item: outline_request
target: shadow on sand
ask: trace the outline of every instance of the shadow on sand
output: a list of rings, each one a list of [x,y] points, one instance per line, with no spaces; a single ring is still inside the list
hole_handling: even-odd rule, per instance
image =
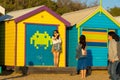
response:
[[[18,76],[13,76],[1,79],[1,80],[5,80],[12,79],[13,80],[14,78],[18,78],[23,77],[28,75],[20,75]]]
[[[21,77],[27,76],[27,74],[22,74],[21,72],[20,75],[17,75],[17,73],[14,72],[13,70],[4,70],[2,71],[2,74],[0,74],[0,76],[9,76],[9,77],[1,79],[0,80],[14,79],[14,78],[20,78]],[[12,74],[14,74],[13,76]],[[10,75],[10,76],[9,75]]]

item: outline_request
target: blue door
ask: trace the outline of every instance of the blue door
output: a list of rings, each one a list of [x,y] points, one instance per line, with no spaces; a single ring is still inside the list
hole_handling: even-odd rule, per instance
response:
[[[53,64],[53,56],[51,52],[52,43],[51,40],[53,33],[53,31],[57,29],[57,27],[52,25],[51,27],[51,25],[47,25],[33,24],[26,24],[26,44],[25,42],[26,50],[26,65],[29,66],[52,66]]]
[[[66,33],[67,37],[66,46],[67,44],[66,50],[67,48],[66,53],[67,53],[66,56],[66,61],[67,59],[66,64],[68,67],[76,67],[77,66],[76,53],[76,48],[78,44],[78,38],[77,40],[78,36],[78,32],[76,28],[76,26],[71,27],[67,28],[67,35]]]
[[[88,66],[104,67],[106,67],[107,66],[108,58],[107,59],[108,51],[108,32],[107,31],[109,30],[105,29],[99,29],[95,28],[97,29],[93,28],[83,28],[82,31],[82,35],[83,33],[86,37],[87,47],[87,62]]]

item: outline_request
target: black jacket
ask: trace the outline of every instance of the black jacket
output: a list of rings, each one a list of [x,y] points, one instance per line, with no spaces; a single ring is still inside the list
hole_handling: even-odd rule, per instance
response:
[[[78,59],[87,57],[85,56],[87,55],[82,55],[82,49],[80,44],[79,43],[76,49],[76,58]]]
[[[76,58],[78,59],[82,56],[82,52],[81,45],[79,44],[76,49]]]

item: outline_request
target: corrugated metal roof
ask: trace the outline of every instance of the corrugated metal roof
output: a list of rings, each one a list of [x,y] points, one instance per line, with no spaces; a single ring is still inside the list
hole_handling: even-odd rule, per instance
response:
[[[4,21],[8,19],[11,19],[13,17],[9,15],[3,15],[5,16],[0,16],[0,21]]]
[[[91,14],[96,10],[97,10],[99,6],[95,6],[97,7],[88,8],[81,10],[67,13],[63,14],[62,17],[71,23],[72,26],[79,23],[81,21]]]
[[[11,20],[23,15],[32,11],[35,9],[39,8],[43,6],[45,5],[43,5],[41,6],[39,6],[25,9],[20,10],[12,11],[2,16],[0,16],[0,21],[2,21]]]
[[[25,14],[30,12],[34,10],[43,6],[45,6],[44,5],[40,6],[29,8],[20,10],[14,11],[8,13],[6,14],[12,16],[11,20],[12,19],[14,19]]]

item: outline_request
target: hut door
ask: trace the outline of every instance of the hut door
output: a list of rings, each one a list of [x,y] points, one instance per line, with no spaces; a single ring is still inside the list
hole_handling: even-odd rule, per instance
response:
[[[52,66],[53,64],[53,56],[51,52],[51,48],[52,44],[51,42],[51,38],[53,34],[53,31],[58,28],[55,26],[47,25],[31,24],[26,24],[26,44],[25,42],[26,50],[26,65],[29,66]]]
[[[83,33],[86,37],[87,45],[88,61],[88,65],[93,66],[99,66],[97,67],[103,66],[107,66],[107,62],[108,58],[107,60],[108,49],[107,45],[108,41],[108,34],[107,29],[93,29],[86,28],[82,29],[82,35]]]

